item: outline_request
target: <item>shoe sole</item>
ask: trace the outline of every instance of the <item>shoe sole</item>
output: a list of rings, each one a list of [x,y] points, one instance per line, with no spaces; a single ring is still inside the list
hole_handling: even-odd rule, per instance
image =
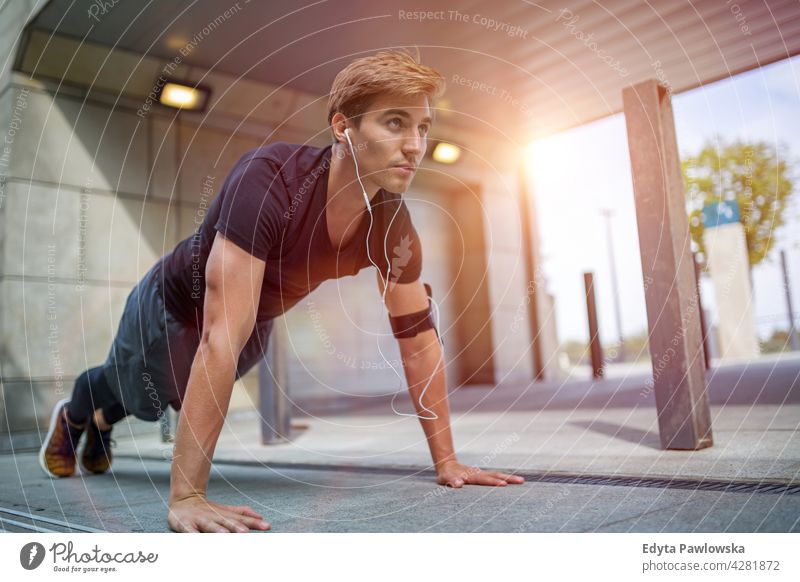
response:
[[[49,429],[46,437],[40,449],[39,456],[39,463],[45,474],[52,478],[57,479],[64,478],[60,476],[53,474],[47,467],[45,456],[45,451],[56,428],[58,420],[58,416],[64,405],[70,401],[70,398],[62,398],[55,406],[51,416]],[[76,469],[78,464],[76,462]]]

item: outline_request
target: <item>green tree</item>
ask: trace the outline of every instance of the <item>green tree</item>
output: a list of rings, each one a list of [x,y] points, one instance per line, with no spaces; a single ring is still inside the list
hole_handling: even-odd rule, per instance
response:
[[[763,260],[774,246],[776,229],[784,223],[783,216],[789,198],[793,191],[793,183],[787,175],[787,148],[775,148],[764,142],[748,143],[738,141],[728,144],[718,142],[706,142],[697,156],[685,156],[681,163],[688,208],[690,231],[693,242],[693,250],[698,253],[698,261],[705,270],[706,256],[703,240],[704,228],[702,210],[704,205],[715,202],[737,200],[740,211],[741,222],[744,227],[751,268]]]

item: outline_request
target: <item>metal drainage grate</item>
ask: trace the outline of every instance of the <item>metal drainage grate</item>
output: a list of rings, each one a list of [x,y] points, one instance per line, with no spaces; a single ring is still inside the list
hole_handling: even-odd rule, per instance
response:
[[[72,523],[27,512],[1,507],[0,508],[0,531],[11,532],[64,533],[102,533],[103,530],[87,527]]]
[[[790,495],[800,494],[800,484],[791,483],[787,484],[764,482],[731,481],[698,479],[699,480],[683,479],[620,477],[589,477],[578,475],[555,475],[543,473],[534,474],[518,473],[531,481],[558,483],[599,485],[675,489],[709,491]]]

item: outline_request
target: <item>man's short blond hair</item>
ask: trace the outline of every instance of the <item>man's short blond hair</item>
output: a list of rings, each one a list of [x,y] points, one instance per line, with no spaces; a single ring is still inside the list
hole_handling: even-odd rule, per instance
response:
[[[402,97],[426,95],[430,101],[438,97],[444,92],[445,84],[444,77],[437,71],[420,63],[418,59],[403,50],[379,51],[374,55],[357,59],[338,73],[332,85],[328,103],[328,121],[329,126],[334,115],[339,111],[353,121],[358,128],[361,117],[367,110],[374,99],[380,95],[391,95]]]

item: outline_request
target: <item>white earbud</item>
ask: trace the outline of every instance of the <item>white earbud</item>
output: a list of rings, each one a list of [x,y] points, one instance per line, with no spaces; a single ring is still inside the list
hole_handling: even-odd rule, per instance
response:
[[[344,134],[347,140],[352,154],[356,172],[357,178],[361,187],[363,196],[364,196],[368,212],[372,215],[372,211],[368,194],[366,192],[363,184],[360,177],[354,146],[349,135],[349,128],[344,129]]]

